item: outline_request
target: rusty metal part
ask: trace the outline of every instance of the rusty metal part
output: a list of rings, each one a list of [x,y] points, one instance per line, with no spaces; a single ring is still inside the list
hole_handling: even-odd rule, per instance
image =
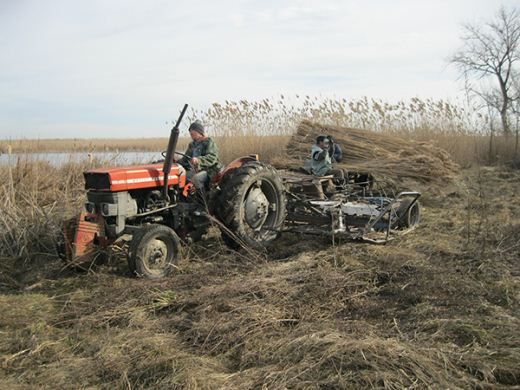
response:
[[[106,248],[110,242],[105,236],[104,231],[104,218],[98,215],[86,212],[82,212],[76,217],[65,221],[63,228],[65,239],[65,247],[67,262],[77,264],[82,263],[94,258],[99,248]]]

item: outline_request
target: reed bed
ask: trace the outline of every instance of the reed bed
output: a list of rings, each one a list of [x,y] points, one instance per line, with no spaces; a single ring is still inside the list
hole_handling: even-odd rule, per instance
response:
[[[455,162],[464,167],[479,164],[491,164],[518,161],[520,153],[518,131],[515,136],[504,136],[490,129],[497,127],[488,118],[463,105],[443,100],[413,98],[392,103],[379,99],[362,98],[358,99],[326,98],[299,95],[291,96],[281,95],[277,98],[254,101],[243,100],[214,103],[208,110],[191,110],[190,119],[199,118],[208,124],[213,133],[226,136],[243,135],[274,134],[293,135],[299,124],[305,120],[331,126],[360,129],[385,134],[397,135],[401,138],[431,143],[447,151]],[[348,152],[348,144],[343,145]]]
[[[397,135],[402,138],[432,143],[450,153],[453,160],[463,167],[479,164],[503,163],[519,159],[519,135],[506,137],[490,130],[493,126],[489,119],[464,106],[443,100],[413,98],[392,103],[377,99],[363,98],[359,99],[323,98],[298,95],[292,96],[280,95],[279,97],[254,101],[245,100],[214,103],[207,109],[191,109],[182,126],[184,145],[187,141],[185,130],[191,120],[200,119],[206,124],[209,134],[227,145],[231,138],[236,150],[238,144],[263,145],[262,138],[268,136],[283,136],[270,145],[278,145],[293,134],[301,121],[306,120],[327,125],[368,130],[380,133]],[[107,139],[0,140],[0,152],[9,153],[59,152],[128,151],[162,151],[167,143],[167,138]],[[157,134],[169,135],[169,128],[149,130]],[[269,145],[268,137],[265,144]]]
[[[15,166],[0,166],[0,258],[15,258],[23,260],[28,260],[38,257],[45,256],[56,257],[55,240],[60,230],[62,221],[66,217],[74,214],[82,208],[84,189],[82,172],[88,168],[102,165],[102,161],[97,161],[81,163],[68,163],[58,167],[46,162],[42,162],[20,159]]]

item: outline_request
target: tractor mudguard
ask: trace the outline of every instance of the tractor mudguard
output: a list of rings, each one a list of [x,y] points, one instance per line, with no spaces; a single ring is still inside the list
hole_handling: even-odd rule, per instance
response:
[[[258,161],[258,155],[252,154],[247,156],[243,156],[234,160],[226,166],[226,167],[213,177],[211,184],[216,185],[220,183],[229,173],[249,162]]]

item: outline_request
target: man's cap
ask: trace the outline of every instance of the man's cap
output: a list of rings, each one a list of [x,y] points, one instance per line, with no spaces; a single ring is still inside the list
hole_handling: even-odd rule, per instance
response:
[[[189,131],[195,131],[203,135],[205,134],[205,130],[204,127],[201,122],[197,120],[197,121],[194,122],[190,124],[189,129]]]

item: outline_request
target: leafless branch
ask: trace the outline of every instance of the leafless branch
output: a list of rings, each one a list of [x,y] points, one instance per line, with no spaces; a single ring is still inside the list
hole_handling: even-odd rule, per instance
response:
[[[520,10],[516,8],[508,9],[501,7],[492,21],[485,23],[463,25],[462,41],[465,45],[450,58],[450,62],[456,66],[466,81],[466,91],[481,101],[485,106],[495,108],[500,114],[503,130],[506,134],[510,132],[509,117],[513,109],[513,102],[520,98],[520,88],[517,87],[519,74],[517,67],[520,62]],[[491,88],[483,83],[491,79],[498,83],[498,88]],[[479,84],[475,85],[467,80],[475,79]]]

